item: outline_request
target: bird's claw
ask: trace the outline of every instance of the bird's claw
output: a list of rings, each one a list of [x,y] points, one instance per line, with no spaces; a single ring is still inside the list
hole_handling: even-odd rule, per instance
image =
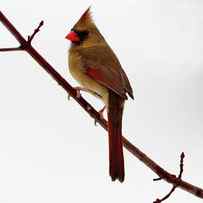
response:
[[[84,89],[80,87],[75,87],[76,93],[76,97],[79,98],[81,97],[80,91]]]
[[[80,98],[81,94],[80,95],[80,90],[76,90],[76,97],[79,98]]]

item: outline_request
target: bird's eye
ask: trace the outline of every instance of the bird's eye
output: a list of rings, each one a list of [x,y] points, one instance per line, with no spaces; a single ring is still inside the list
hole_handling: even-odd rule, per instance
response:
[[[73,29],[70,31],[74,31],[79,37],[81,42],[82,41],[85,39],[86,39],[87,35],[88,37],[89,31],[83,30],[79,30]]]

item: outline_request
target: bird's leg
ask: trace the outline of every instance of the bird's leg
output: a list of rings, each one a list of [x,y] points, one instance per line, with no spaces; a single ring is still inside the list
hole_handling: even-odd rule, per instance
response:
[[[77,86],[73,89],[75,89],[77,93],[76,92],[76,97],[79,98],[81,96],[80,91],[82,91],[90,93],[95,96],[101,98],[101,95],[100,95],[96,92],[87,88],[78,86]],[[104,119],[103,112],[105,111],[106,107],[106,105],[104,105],[104,107],[100,110],[98,112],[99,114],[101,119]],[[68,100],[70,97],[70,95],[68,95]],[[97,122],[95,119],[95,126]]]
[[[77,86],[79,87],[75,87],[75,88],[77,92],[77,97],[80,97],[80,91],[84,91],[92,94],[97,97],[101,97],[100,98],[102,97],[97,93],[96,92],[91,90],[87,88],[81,87]]]
[[[81,96],[80,91],[84,91],[90,93],[95,96],[101,98],[101,96],[97,93],[94,91],[90,90],[90,89],[78,86],[77,86],[74,88],[77,92],[76,97],[79,98]],[[70,98],[70,93],[68,96],[68,101]]]
[[[78,86],[73,88],[76,90],[76,97],[79,98],[80,98],[81,94],[80,95],[80,91],[88,91],[84,89],[86,88],[83,88]],[[68,94],[68,100],[70,100],[70,94]]]

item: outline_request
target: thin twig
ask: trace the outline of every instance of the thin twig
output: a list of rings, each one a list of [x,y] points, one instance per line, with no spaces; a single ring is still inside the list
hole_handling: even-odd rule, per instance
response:
[[[27,42],[11,23],[3,14],[0,10],[0,20],[3,24],[23,47],[25,47],[25,50],[36,62],[44,68],[44,70],[48,72],[53,78],[67,93],[68,94],[73,97],[76,102],[95,120],[105,129],[107,130],[107,124],[106,120],[101,118],[99,113],[81,96],[82,97],[77,98],[77,91],[58,73],[31,45],[27,43]],[[148,156],[130,142],[124,137],[123,138],[123,143],[124,147],[142,162],[160,177],[169,183],[176,185],[179,183],[179,187],[184,190],[200,198],[203,198],[203,189],[193,185],[189,183],[182,180],[180,180],[173,175],[169,173],[160,166]]]
[[[41,21],[38,26],[34,31],[32,35],[30,36],[28,36],[28,38],[27,42],[31,44],[31,43],[35,36],[40,30],[41,26],[42,27],[44,23],[44,21]]]
[[[160,203],[164,201],[170,197],[175,190],[179,185],[179,183],[175,184],[177,185],[173,185],[172,189],[170,190],[168,194],[166,194],[163,198],[159,199],[155,199],[157,200],[153,202],[156,203]],[[180,158],[180,171],[178,177],[179,181],[181,181],[182,176],[183,172],[184,168],[183,170],[184,164],[184,160],[185,156],[184,152],[182,152]]]
[[[20,46],[21,47],[7,48],[0,48],[0,52],[4,52],[13,51],[23,51],[24,49]]]

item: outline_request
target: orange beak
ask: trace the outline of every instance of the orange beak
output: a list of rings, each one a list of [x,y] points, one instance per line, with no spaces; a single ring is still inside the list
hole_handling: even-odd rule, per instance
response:
[[[65,38],[71,41],[72,42],[79,42],[80,40],[79,36],[78,35],[78,34],[73,31],[71,31]]]

